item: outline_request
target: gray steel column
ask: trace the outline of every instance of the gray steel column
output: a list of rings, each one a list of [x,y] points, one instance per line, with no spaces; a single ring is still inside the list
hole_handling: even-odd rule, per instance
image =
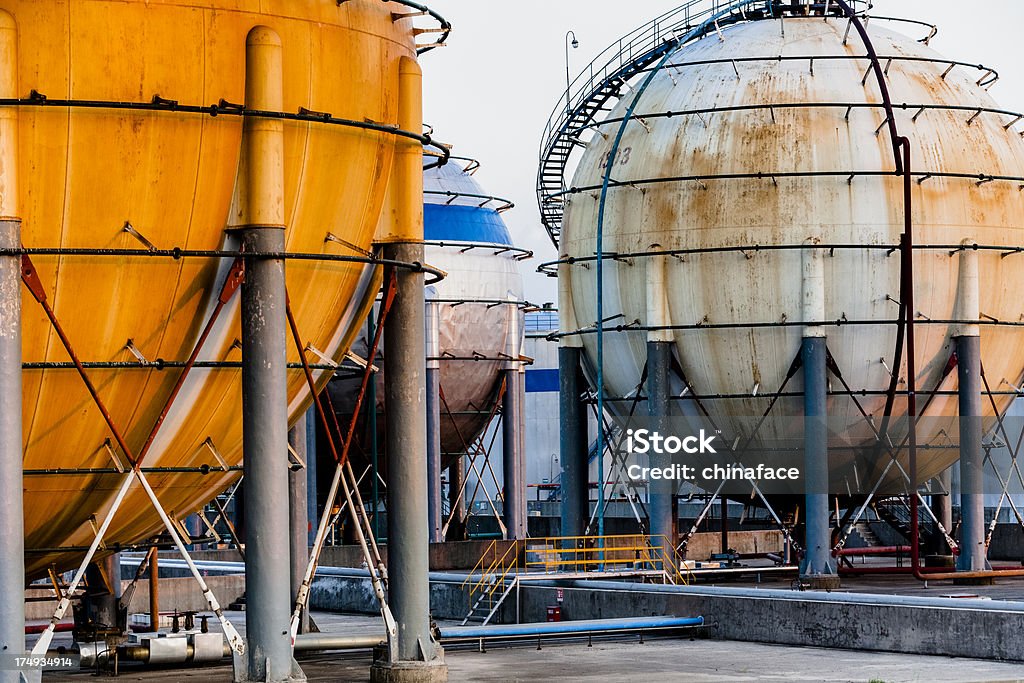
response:
[[[432,660],[435,647],[430,635],[429,620],[429,583],[428,579],[429,537],[426,521],[427,507],[426,417],[425,400],[424,275],[399,268],[396,273],[397,293],[391,310],[385,321],[384,382],[386,421],[385,451],[388,455],[388,522],[389,598],[398,626],[398,655],[402,662]],[[407,262],[423,262],[424,252],[422,244],[387,244],[384,249],[384,258]]]
[[[829,522],[828,486],[829,480],[827,413],[826,339],[822,337],[804,337],[801,350],[804,378],[805,458],[804,463],[805,503],[805,555],[800,566],[800,575],[821,587],[837,586],[839,581],[830,549],[831,537]]]
[[[87,585],[80,609],[75,612],[76,628],[81,628],[84,633],[93,626],[99,625],[114,629],[120,626],[119,611],[120,585],[120,556],[115,553],[93,562],[88,567],[86,573]]]
[[[463,455],[459,455],[451,463],[448,468],[448,476],[449,488],[448,495],[450,512],[447,537],[448,540],[457,541],[465,540],[466,534],[466,515],[468,490],[462,493],[462,488],[465,481],[465,464]]]
[[[440,304],[433,300],[436,296],[434,287],[428,287],[425,315],[426,353],[426,394],[428,513],[429,541],[433,543],[438,543],[444,540],[442,532],[441,477],[442,468],[441,443],[440,361],[439,326]]]
[[[561,346],[558,350],[559,366],[559,407],[560,429],[559,457],[561,466],[560,488],[561,492],[561,536],[583,536],[589,516],[589,496],[588,423],[585,403],[581,400],[585,387],[585,380],[581,371],[582,347]]]
[[[980,374],[980,336],[957,336],[955,340],[957,354],[960,440],[960,505],[961,509],[960,542],[961,547],[956,566],[958,571],[981,571],[986,569],[983,469],[982,430],[982,384]]]
[[[22,382],[20,257],[14,255],[0,257],[0,536],[3,540],[3,550],[0,554],[0,646],[3,652],[19,655],[25,652],[24,611],[25,588],[22,459]],[[19,219],[0,219],[0,249],[19,249],[21,245]],[[0,671],[0,681],[19,681],[19,671]],[[14,144],[9,140],[3,144]]]
[[[522,465],[524,457],[524,440],[523,389],[522,376],[518,368],[504,371],[506,384],[502,415],[504,504],[503,515],[509,539],[522,539],[527,537],[526,518],[526,491]]]
[[[315,541],[316,533],[319,521],[318,508],[318,501],[316,425],[316,408],[311,406],[302,419],[305,423],[306,445],[306,488],[308,532],[307,537],[307,547],[312,546]]]
[[[504,489],[503,506],[503,516],[509,539],[523,539],[527,537],[527,511],[525,472],[525,416],[524,412],[525,396],[525,386],[521,356],[522,337],[518,304],[516,298],[510,295],[506,307],[509,322],[505,353],[507,360],[504,367],[505,391],[502,410],[503,479]]]
[[[292,654],[289,632],[290,604],[289,498],[286,363],[286,324],[284,263],[282,259],[246,258],[246,275],[242,290],[242,385],[247,608],[246,621],[249,661],[248,680],[284,681],[290,678]],[[242,249],[247,252],[283,252],[285,244],[284,229],[255,228],[242,231]]]
[[[669,377],[672,355],[672,342],[662,341],[647,341],[647,403],[650,429],[667,435],[670,431],[669,419],[670,397]],[[670,544],[671,549],[675,547],[677,531],[673,511],[674,480],[654,479],[650,483],[648,514],[649,518],[650,532],[655,544]],[[671,456],[651,453],[649,457],[650,467],[655,468],[664,468],[671,465]]]
[[[278,682],[304,678],[293,662],[289,626],[291,609],[288,492],[288,445],[285,260],[247,255],[241,295],[242,407],[246,561],[246,663],[236,661],[235,678],[247,681]],[[240,248],[246,254],[279,253],[285,251],[284,200],[284,130],[282,121],[252,118],[244,121],[242,162],[236,196]],[[245,87],[246,106],[253,109],[278,111],[283,105],[282,42],[271,28],[256,26],[247,35]]]
[[[22,419],[21,261],[19,255],[0,256],[0,536],[3,540],[3,550],[0,554],[0,651],[7,655],[22,655],[25,651],[25,602]],[[21,230],[18,177],[18,120],[17,107],[0,108],[0,245],[0,249],[21,249]],[[0,97],[18,98],[17,25],[12,15],[0,9]],[[20,672],[13,670],[0,670],[0,681],[6,683],[20,680]]]
[[[293,465],[289,470],[289,525],[291,530],[290,545],[290,554],[291,598],[293,602],[301,586],[309,556],[308,538],[311,528],[308,520],[307,475],[305,467],[296,470]],[[288,432],[288,442],[302,463],[308,463],[306,420],[304,414]],[[308,612],[303,610],[299,630],[300,634],[308,631]]]

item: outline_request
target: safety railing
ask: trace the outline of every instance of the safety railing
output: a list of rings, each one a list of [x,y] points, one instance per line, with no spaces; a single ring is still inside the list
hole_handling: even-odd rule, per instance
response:
[[[686,583],[687,577],[683,574],[684,564],[667,538],[644,535],[607,535],[603,536],[551,537],[528,540],[525,547],[524,570],[525,574],[538,574],[606,572],[661,572],[671,583]]]
[[[519,542],[514,540],[502,551],[497,540],[493,540],[487,547],[481,557],[462,584],[463,589],[469,587],[468,598],[471,611],[481,607],[490,612],[501,597],[499,591],[503,593],[507,577],[518,573],[520,549]]]

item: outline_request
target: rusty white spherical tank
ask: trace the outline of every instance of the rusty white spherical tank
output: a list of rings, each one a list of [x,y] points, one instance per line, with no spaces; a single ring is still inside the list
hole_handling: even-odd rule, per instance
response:
[[[523,286],[519,261],[529,253],[515,247],[501,214],[513,205],[486,192],[473,175],[480,164],[472,160],[454,157],[448,164],[424,171],[424,208],[425,262],[447,274],[443,280],[427,288],[427,306],[436,306],[438,321],[438,349],[429,351],[429,361],[437,361],[440,373],[440,387],[445,399],[441,406],[441,449],[447,463],[452,456],[468,451],[495,414],[501,386],[501,372],[509,356],[519,356],[523,341]],[[332,401],[343,419],[348,421],[359,385],[359,378],[345,377],[331,383]],[[368,348],[366,327],[352,350],[364,357]],[[383,413],[383,373],[378,374],[378,410]],[[381,352],[374,363],[382,364]]]
[[[894,156],[878,86],[856,31],[844,42],[847,20],[817,17],[744,22],[681,48],[655,74],[625,128],[610,174],[603,229],[604,254],[643,254],[603,261],[605,327],[622,328],[604,333],[604,389],[610,398],[630,396],[640,382],[650,333],[674,343],[678,391],[688,386],[728,434],[751,434],[751,416],[760,416],[786,381],[809,323],[817,323],[854,398],[831,376],[829,417],[849,425],[847,433],[833,433],[832,446],[876,447],[860,407],[878,424],[884,412],[897,343],[901,269],[898,245],[904,229],[903,178],[894,175]],[[925,395],[956,390],[956,372],[948,373],[954,338],[965,323],[979,323],[983,368],[993,391],[1019,385],[1024,363],[1024,345],[1016,328],[986,323],[1021,320],[1024,259],[995,250],[959,251],[934,245],[1019,246],[1024,216],[1018,178],[1024,177],[1024,144],[1010,114],[991,112],[997,106],[977,81],[987,73],[947,61],[930,48],[871,21],[869,31],[885,71],[899,131],[910,139],[915,181],[912,185],[917,347],[916,359],[922,444],[949,443],[944,427],[955,429],[956,395]],[[594,261],[602,182],[613,141],[634,94],[629,94],[598,125],[573,179],[559,256],[580,260],[560,266],[563,330],[581,330],[598,319]],[[819,259],[823,311],[809,313],[805,304],[807,259]],[[801,416],[802,379],[797,372],[771,414],[775,416]],[[932,477],[957,460],[956,449],[921,457],[921,479]],[[906,363],[901,358],[893,418],[906,415]],[[583,343],[591,367],[596,366],[596,334],[569,336],[564,343]],[[902,490],[901,476],[893,467],[880,491]],[[649,287],[665,282],[663,306],[650,303]],[[893,442],[899,444],[907,428],[894,425]],[[657,255],[667,250],[709,250],[697,253]],[[662,331],[629,330],[629,325],[661,327]],[[1011,397],[995,396],[1000,411]]]

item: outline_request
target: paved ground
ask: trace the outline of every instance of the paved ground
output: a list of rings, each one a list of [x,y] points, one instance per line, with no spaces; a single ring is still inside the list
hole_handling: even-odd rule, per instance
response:
[[[544,643],[538,652],[535,643],[514,648],[489,647],[486,653],[469,650],[450,650],[447,654],[451,682],[489,683],[558,681],[577,682],[636,681],[640,683],[684,681],[698,683],[742,683],[755,681],[836,682],[985,682],[1024,681],[1024,665],[977,660],[821,649],[683,638],[625,642],[563,643]],[[299,657],[309,680],[343,682],[368,680],[369,652],[351,652]],[[185,681],[189,683],[231,681],[230,665],[162,671],[123,668],[118,679],[127,682]],[[341,633],[363,633],[380,630],[379,619],[333,614],[316,614],[323,630]],[[94,678],[87,671],[70,674],[47,674],[43,681],[70,681],[85,683]],[[240,614],[233,614],[235,623],[245,623]]]
[[[488,683],[530,681],[595,682],[641,680],[646,682],[667,681],[742,683],[755,681],[836,682],[983,682],[1024,681],[1024,666],[986,661],[814,649],[720,641],[649,640],[643,645],[636,642],[596,643],[589,649],[585,643],[546,645],[538,652],[533,645],[514,649],[489,649],[485,654],[472,651],[452,651],[447,654],[451,682]],[[367,681],[370,658],[366,653],[301,657],[300,662],[310,681]],[[188,681],[231,681],[229,665],[187,670],[159,671],[122,670],[118,680],[127,682]],[[93,677],[88,672],[69,675],[47,675],[44,680],[86,682]]]

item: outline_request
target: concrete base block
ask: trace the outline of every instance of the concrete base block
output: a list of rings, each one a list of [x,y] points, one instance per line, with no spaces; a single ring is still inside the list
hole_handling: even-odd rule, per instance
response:
[[[967,577],[963,578],[953,578],[953,585],[964,586],[985,586],[992,585],[996,582],[994,577]]]
[[[952,555],[929,555],[924,558],[924,566],[929,567],[953,568],[955,565],[955,557]]]
[[[840,576],[833,574],[810,574],[808,575],[803,575],[799,577],[801,584],[811,590],[837,590],[841,587]]]
[[[448,679],[448,666],[441,658],[429,662],[410,661],[406,662],[392,662],[380,660],[374,662],[370,669],[370,683],[446,683]]]

